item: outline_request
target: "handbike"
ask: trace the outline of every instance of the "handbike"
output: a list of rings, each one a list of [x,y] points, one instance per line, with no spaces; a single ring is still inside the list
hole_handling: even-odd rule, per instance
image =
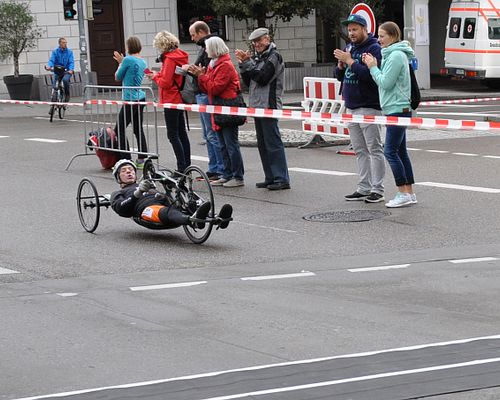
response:
[[[64,86],[62,81],[66,71],[64,67],[56,65],[53,70],[57,77],[57,81],[56,88],[53,88],[51,94],[51,103],[65,103],[65,93]],[[59,119],[63,119],[65,114],[66,108],[65,104],[51,104],[49,110],[50,122],[52,122],[56,107],[57,107],[58,111]]]
[[[208,178],[202,169],[193,165],[189,166],[181,173],[162,167],[154,165],[153,161],[157,157],[149,157],[144,163],[142,180],[147,179],[155,183],[158,191],[167,198],[168,203],[188,215],[193,215],[201,204],[210,201],[211,205],[207,218],[200,220],[194,219],[191,224],[183,225],[184,232],[193,243],[200,244],[205,242],[209,237],[215,225],[232,220],[232,218],[225,220],[215,216],[215,206],[213,192]],[[77,205],[80,221],[84,229],[89,232],[94,232],[98,226],[101,207],[110,208],[110,195],[99,195],[95,186],[88,178],[83,178],[79,185],[77,193]],[[134,218],[135,222],[151,229],[170,229],[160,224],[151,225],[151,223],[145,224],[138,218]],[[203,228],[198,227],[198,222],[204,222]]]

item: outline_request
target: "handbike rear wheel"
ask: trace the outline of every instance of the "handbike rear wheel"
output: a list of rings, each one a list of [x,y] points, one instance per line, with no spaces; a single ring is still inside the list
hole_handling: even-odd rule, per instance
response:
[[[184,225],[183,228],[187,236],[193,243],[198,244],[204,243],[209,237],[213,228],[213,221],[215,213],[215,208],[213,192],[208,178],[203,170],[193,165],[186,168],[183,174],[184,176],[180,178],[178,183],[179,189],[178,198],[183,211],[191,215],[197,210],[200,205],[208,201],[211,201],[211,208],[207,216],[210,221],[205,223],[203,228],[196,227],[191,225]]]
[[[87,178],[85,178],[80,181],[77,192],[77,206],[79,218],[82,225],[85,230],[90,233],[94,232],[97,228],[100,216],[100,208],[98,192],[94,183]]]

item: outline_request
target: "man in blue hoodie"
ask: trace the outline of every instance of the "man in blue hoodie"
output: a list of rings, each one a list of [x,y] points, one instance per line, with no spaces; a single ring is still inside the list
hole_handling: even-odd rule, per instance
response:
[[[65,37],[60,37],[58,41],[59,47],[58,47],[52,51],[51,56],[49,60],[47,70],[54,71],[54,67],[59,66],[64,67],[65,71],[62,81],[64,86],[65,94],[65,102],[68,102],[70,98],[70,79],[74,72],[74,56],[72,50],[67,47],[67,41]],[[58,75],[54,72],[53,80],[53,88],[56,89],[58,82]]]
[[[380,66],[381,56],[381,48],[377,40],[367,30],[367,23],[365,19],[358,15],[353,14],[341,24],[346,25],[351,42],[345,50],[335,49],[334,55],[338,61],[336,76],[342,83],[342,93],[348,113],[362,115],[381,115],[381,110],[377,85],[372,78],[368,67],[362,62],[363,53],[370,53],[377,59]],[[380,132],[380,126],[373,124],[347,123],[352,146],[357,158],[359,181],[355,192],[344,197],[348,201],[364,201],[370,203],[384,202],[384,188],[383,181],[385,174],[385,162]]]

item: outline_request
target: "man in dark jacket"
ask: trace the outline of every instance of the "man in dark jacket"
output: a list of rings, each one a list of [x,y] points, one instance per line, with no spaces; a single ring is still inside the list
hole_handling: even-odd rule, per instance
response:
[[[243,80],[249,88],[249,107],[281,109],[284,78],[284,63],[283,59],[272,42],[267,28],[258,28],[251,33],[249,38],[255,50],[255,56],[250,55],[250,51],[236,50],[235,54],[239,64],[240,73]],[[289,177],[284,147],[276,118],[254,117],[259,152],[264,172],[264,181],[256,183],[256,188],[266,188],[270,190],[277,190],[290,189]]]
[[[217,133],[212,129],[211,118],[211,114],[207,113],[200,113],[200,117],[203,137],[206,143],[208,156],[209,160],[207,174],[210,180],[216,180],[223,176],[224,168],[223,157],[220,142]],[[208,67],[210,60],[206,51],[205,44],[205,40],[212,37],[209,26],[204,21],[196,21],[189,27],[189,31],[192,41],[196,43],[200,48],[196,59],[194,65],[206,68]],[[205,105],[209,104],[208,94],[198,90],[196,97],[197,104]]]
[[[342,83],[342,93],[348,113],[363,115],[381,115],[378,88],[371,76],[368,68],[362,61],[363,53],[370,53],[378,60],[379,66],[381,61],[381,47],[371,33],[367,33],[367,23],[363,17],[354,14],[341,23],[347,27],[351,42],[345,50],[335,49],[334,54],[338,61],[336,76]],[[383,181],[385,174],[385,163],[379,125],[371,124],[348,123],[349,134],[357,159],[359,178],[357,189],[354,193],[345,196],[346,201],[362,201],[373,203],[384,201],[384,188]]]
[[[159,225],[165,228],[173,228],[185,225],[192,225],[199,229],[205,228],[205,222],[194,222],[194,220],[202,220],[206,219],[211,208],[211,202],[206,202],[200,205],[194,214],[190,216],[183,213],[173,205],[169,204],[167,197],[154,189],[153,181],[143,180],[138,185],[136,175],[137,170],[135,164],[132,160],[122,159],[117,162],[112,170],[116,181],[120,184],[121,189],[112,193],[110,201],[112,209],[119,215],[126,218],[132,218],[140,225],[151,228],[157,228]],[[232,214],[232,207],[228,203],[222,206],[218,216],[221,219],[217,222],[222,230],[227,228]]]

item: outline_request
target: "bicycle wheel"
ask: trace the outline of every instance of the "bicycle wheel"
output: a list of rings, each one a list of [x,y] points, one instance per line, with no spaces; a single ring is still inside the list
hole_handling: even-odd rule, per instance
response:
[[[98,225],[100,216],[100,208],[98,192],[94,183],[87,178],[85,178],[80,181],[77,192],[77,208],[80,221],[83,227],[86,231],[91,233],[95,231]]]
[[[49,109],[49,121],[52,123],[56,105],[52,104]],[[57,93],[53,91],[51,98],[51,102],[57,102]]]
[[[65,114],[66,108],[66,106],[60,105],[58,105],[58,109],[59,119],[63,119]],[[63,90],[59,89],[58,94],[58,102],[60,103],[64,103],[65,96]]]
[[[200,228],[189,225],[184,225],[183,227],[186,234],[193,243],[200,244],[206,241],[210,235],[213,227],[213,220],[215,212],[215,208],[213,192],[208,178],[201,168],[192,165],[187,168],[178,182],[178,190],[177,199],[183,211],[188,214],[192,215],[198,208],[202,204],[208,201],[211,201],[211,208],[208,214],[208,218],[212,221],[205,223],[204,227]]]

